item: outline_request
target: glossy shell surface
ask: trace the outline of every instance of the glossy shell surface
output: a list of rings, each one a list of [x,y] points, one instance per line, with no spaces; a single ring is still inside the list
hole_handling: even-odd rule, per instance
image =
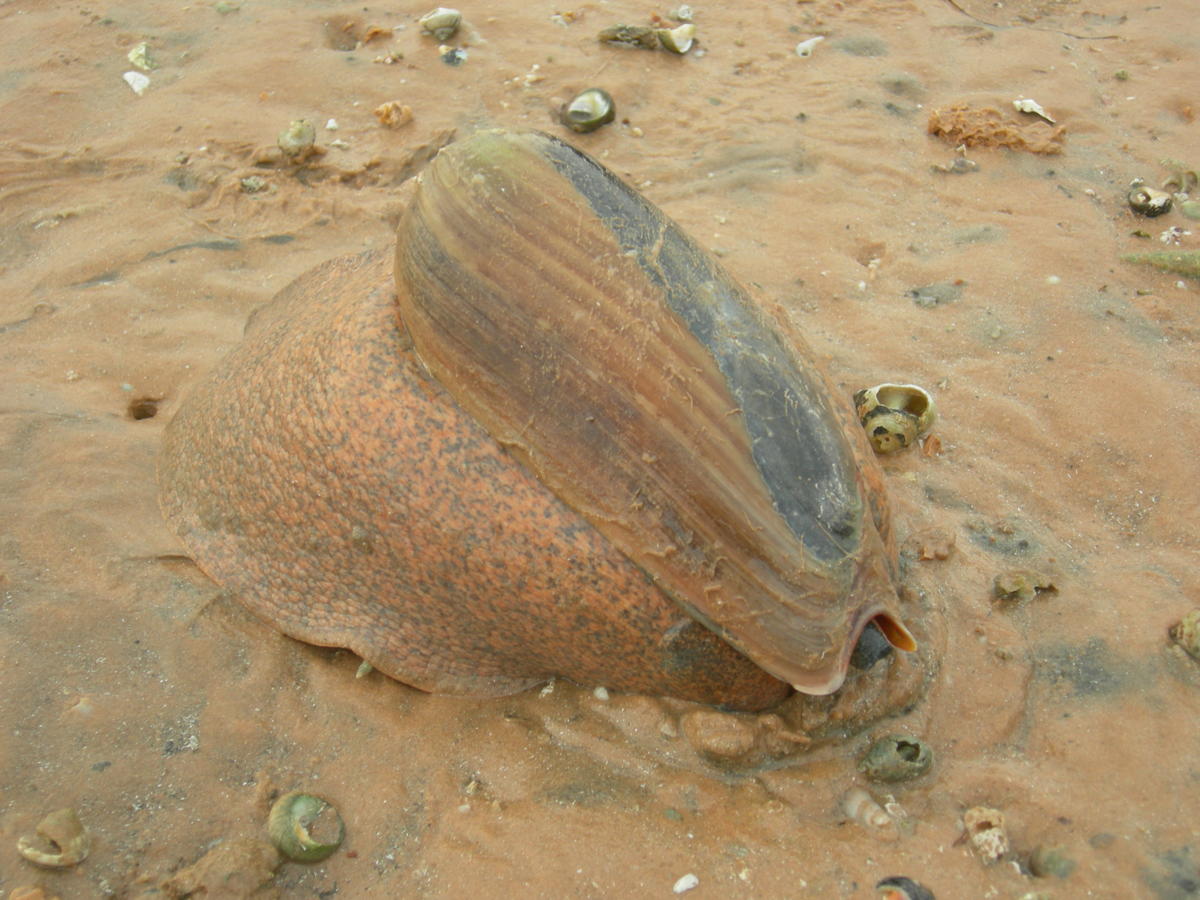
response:
[[[670,597],[769,672],[809,693],[828,693],[840,686],[857,634],[878,615],[888,637],[911,649],[911,639],[887,612],[894,601],[889,556],[862,479],[871,459],[805,352],[784,342],[735,282],[674,223],[606,169],[568,144],[545,135],[491,131],[446,148],[423,176],[421,188],[401,224],[396,267],[399,308],[421,359],[464,408],[565,503],[582,514]]]
[[[561,675],[580,682],[754,710],[774,704],[794,685],[813,694],[837,689],[858,635],[871,619],[900,647],[912,642],[895,617],[891,548],[879,474],[850,409],[835,402],[803,349],[784,342],[728,276],[663,214],[587,156],[546,135],[484,132],[443,150],[424,175],[399,231],[394,285],[378,252],[332,261],[296,281],[251,321],[246,340],[182,408],[167,432],[159,476],[163,509],[205,570],[279,630],[311,643],[349,647],[384,673],[419,688],[477,695],[507,694]]]

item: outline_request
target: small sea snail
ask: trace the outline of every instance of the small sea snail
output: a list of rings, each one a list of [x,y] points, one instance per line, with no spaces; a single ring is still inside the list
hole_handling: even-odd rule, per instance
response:
[[[663,48],[671,52],[682,55],[688,52],[694,44],[696,27],[692,24],[686,23],[672,29],[659,29],[656,34]]]
[[[876,451],[884,455],[904,449],[928,432],[936,418],[936,410],[932,397],[920,386],[909,384],[882,384],[875,387],[858,391],[854,396],[854,404],[861,423]]]
[[[278,134],[277,143],[284,156],[289,160],[297,162],[302,162],[309,156],[313,154],[316,134],[312,123],[304,119],[291,121],[288,127]]]
[[[615,104],[609,92],[599,88],[591,88],[581,92],[564,105],[561,112],[561,121],[570,129],[579,133],[589,133],[613,121],[615,117]]]
[[[79,819],[74,809],[64,808],[48,814],[37,826],[35,835],[22,836],[18,842],[18,852],[26,859],[40,866],[51,868],[65,868],[78,864],[88,857],[91,847],[91,835]]]
[[[905,876],[893,876],[879,881],[876,885],[876,889],[881,900],[935,900],[934,894],[923,885]]]
[[[1127,199],[1130,207],[1134,212],[1147,217],[1156,217],[1168,212],[1172,208],[1173,200],[1172,193],[1142,185],[1133,188],[1128,194]]]
[[[560,675],[580,683],[746,709],[771,707],[795,690],[821,696],[842,686],[857,639],[872,623],[896,648],[914,650],[894,582],[897,562],[882,474],[848,403],[833,392],[798,335],[785,336],[720,265],[657,208],[589,156],[546,133],[483,131],[444,148],[423,173],[399,226],[393,267],[379,250],[331,261],[295,281],[252,318],[244,342],[185,401],[166,431],[159,469],[161,506],[202,569],[270,624],[309,643],[349,648],[384,674],[421,689],[479,696],[510,695]]]
[[[268,831],[272,841],[278,850],[290,859],[301,862],[318,862],[332,855],[343,842],[345,835],[344,822],[335,808],[322,798],[294,790],[280,797],[273,805],[268,818]]]
[[[444,42],[450,39],[458,30],[461,22],[461,13],[456,9],[438,7],[422,16],[417,20],[423,32],[430,35],[440,42]]]

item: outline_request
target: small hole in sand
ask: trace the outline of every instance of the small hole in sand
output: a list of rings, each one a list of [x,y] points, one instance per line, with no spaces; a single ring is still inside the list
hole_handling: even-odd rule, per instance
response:
[[[127,413],[130,418],[134,420],[142,420],[154,417],[158,411],[158,405],[163,398],[159,397],[139,397],[131,400],[128,405],[127,409]]]

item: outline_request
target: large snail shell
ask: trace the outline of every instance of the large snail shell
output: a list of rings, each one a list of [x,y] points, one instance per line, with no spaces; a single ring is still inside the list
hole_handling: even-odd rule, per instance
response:
[[[581,682],[749,709],[769,706],[795,687],[827,694],[841,685],[852,646],[870,619],[899,647],[913,642],[895,617],[886,511],[874,462],[846,404],[835,402],[802,353],[779,338],[731,280],[667,218],[591,159],[546,135],[484,132],[443,150],[427,170],[399,229],[394,294],[380,253],[332,261],[295,282],[253,320],[245,341],[183,407],[167,431],[160,471],[163,510],[208,573],[281,631],[311,643],[349,647],[387,674],[422,689],[484,695],[511,693],[560,674]]]

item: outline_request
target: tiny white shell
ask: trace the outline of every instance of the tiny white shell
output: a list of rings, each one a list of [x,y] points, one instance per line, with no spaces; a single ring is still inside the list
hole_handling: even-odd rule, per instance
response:
[[[694,24],[683,24],[674,29],[661,29],[657,32],[660,43],[665,49],[681,55],[687,53],[694,44],[695,28]]]
[[[813,53],[817,44],[825,38],[822,36],[817,36],[808,39],[797,44],[795,48],[795,52],[797,56],[804,58],[810,57]]]
[[[894,824],[893,819],[866,790],[856,787],[846,792],[842,799],[841,804],[842,811],[849,817],[871,830],[878,830],[885,829]]]
[[[150,79],[145,75],[140,72],[134,71],[129,71],[124,73],[122,77],[132,90],[139,96],[143,96],[150,84]]]
[[[1013,105],[1016,110],[1020,112],[1037,116],[1050,124],[1056,124],[1055,120],[1047,114],[1042,106],[1034,100],[1026,98],[1013,100]]]

